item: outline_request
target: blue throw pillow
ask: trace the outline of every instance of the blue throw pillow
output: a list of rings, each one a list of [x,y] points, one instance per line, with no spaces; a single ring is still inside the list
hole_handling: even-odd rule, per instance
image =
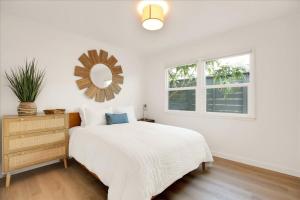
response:
[[[126,113],[118,114],[105,113],[105,117],[106,119],[107,125],[117,124],[128,123],[128,118]]]

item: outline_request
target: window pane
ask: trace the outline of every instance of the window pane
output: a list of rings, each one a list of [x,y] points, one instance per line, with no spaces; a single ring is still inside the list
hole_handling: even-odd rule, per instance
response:
[[[169,88],[189,87],[197,86],[196,85],[197,70],[197,66],[196,64],[192,64],[190,65],[185,65],[172,68],[168,69],[168,82]]]
[[[232,84],[235,83],[247,83],[249,82],[250,70],[250,54],[244,54],[246,55],[242,55],[230,57],[215,59],[206,61],[205,63],[205,67],[206,85]]]
[[[247,104],[248,98],[247,87],[236,87],[232,88],[219,88],[207,89],[206,92],[207,92],[206,97],[207,95],[206,108],[207,112],[212,112],[233,113],[239,113],[246,114],[248,113],[248,109]]]
[[[171,110],[180,110],[191,111],[195,111],[195,90],[177,90],[175,91],[169,91],[168,96],[168,109]]]

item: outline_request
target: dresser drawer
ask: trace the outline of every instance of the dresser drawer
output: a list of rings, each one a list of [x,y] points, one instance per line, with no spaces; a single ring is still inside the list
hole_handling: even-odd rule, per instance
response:
[[[5,156],[5,160],[7,161],[7,165],[5,167],[5,171],[9,171],[14,170],[25,167],[51,160],[62,158],[64,158],[66,154],[66,150],[64,145],[55,145],[50,147],[21,152],[19,153],[9,154]]]
[[[44,132],[29,134],[23,135],[19,135],[7,137],[4,137],[4,140],[8,140],[4,142],[4,154],[10,153],[13,152],[25,150],[29,148],[33,148],[48,144],[60,142],[64,142],[65,140],[66,130],[62,129],[60,130],[56,130]]]
[[[47,116],[31,118],[32,117],[22,117],[11,119],[5,119],[4,122],[5,136],[12,135],[17,135],[19,134],[37,132],[43,130],[60,129],[67,128],[66,121],[66,119],[64,115],[55,115],[53,116]]]

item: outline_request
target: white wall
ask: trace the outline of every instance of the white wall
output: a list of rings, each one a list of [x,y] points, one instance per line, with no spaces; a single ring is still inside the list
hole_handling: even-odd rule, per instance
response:
[[[70,33],[61,31],[44,25],[6,14],[2,9],[1,14],[1,36],[0,41],[1,53],[1,84],[0,88],[1,94],[0,100],[1,116],[4,114],[16,114],[16,109],[18,105],[18,100],[8,87],[8,83],[3,72],[8,71],[12,68],[24,63],[26,58],[37,58],[40,67],[46,69],[46,77],[43,89],[36,101],[39,112],[46,108],[65,108],[69,111],[76,110],[80,105],[85,104],[94,107],[100,107],[124,105],[135,105],[137,115],[141,117],[141,110],[143,102],[142,95],[142,83],[143,74],[142,65],[138,55],[126,49],[122,49],[105,43],[101,41],[90,40],[84,37]],[[114,55],[122,66],[124,74],[124,82],[121,92],[113,100],[103,103],[99,103],[89,99],[77,87],[74,81],[80,78],[73,75],[75,65],[80,65],[78,59],[81,54],[91,49],[101,49],[105,50]]]
[[[300,27],[298,15],[264,24],[256,25],[214,36],[191,44],[187,44],[148,56],[145,60],[139,58],[136,53],[104,42],[92,40],[82,36],[60,30],[35,22],[9,15],[1,9],[0,56],[1,76],[0,97],[0,115],[16,113],[17,99],[7,87],[7,82],[3,76],[4,71],[23,63],[26,58],[37,58],[41,67],[46,67],[46,79],[43,90],[36,102],[40,111],[46,108],[59,107],[75,110],[80,104],[88,104],[92,106],[105,106],[125,104],[134,104],[139,108],[146,100],[149,107],[149,117],[153,117],[159,122],[195,129],[202,133],[206,138],[214,154],[227,158],[275,170],[294,175],[300,176],[300,109],[299,105],[300,93],[299,78],[300,72],[299,51],[299,43]],[[256,120],[249,120],[229,119],[210,117],[203,115],[177,115],[164,112],[164,68],[171,64],[202,57],[216,57],[243,51],[251,49],[255,50],[256,71]],[[103,48],[116,56],[123,67],[125,78],[124,86],[120,94],[112,101],[100,104],[88,99],[77,88],[73,74],[74,66],[79,64],[78,57],[87,50]],[[140,109],[137,109],[137,114],[141,113]],[[146,91],[144,99],[143,90]]]
[[[298,126],[298,169],[300,169],[300,85],[298,82],[298,101],[297,105],[298,109],[298,122],[297,120]],[[300,58],[298,58],[297,60],[296,58],[296,63],[298,67],[298,77],[300,77]],[[300,46],[300,41],[298,38],[298,46]],[[300,22],[298,22],[298,27],[299,27],[300,27]],[[300,30],[299,30],[298,31],[298,35],[300,34]],[[298,29],[300,29],[300,28],[299,28]]]
[[[300,155],[298,150],[300,143],[297,130],[299,126],[298,110],[299,106],[299,40],[300,14],[262,24],[256,25],[209,37],[204,40],[168,49],[163,52],[148,57],[148,64],[146,68],[147,80],[146,97],[149,108],[149,116],[154,118],[159,122],[195,129],[202,133],[205,137],[214,154],[226,158],[294,175],[300,176]],[[164,102],[165,90],[164,69],[174,63],[181,63],[196,58],[212,58],[242,52],[250,49],[254,50],[256,70],[256,119],[248,120],[224,118],[220,118],[203,115],[173,114],[165,112]],[[205,28],[200,26],[197,28]]]
[[[71,110],[75,109],[82,104],[90,104],[93,106],[104,106],[124,104],[128,104],[141,105],[141,88],[140,81],[142,77],[142,66],[138,56],[130,51],[113,46],[101,41],[90,40],[86,38],[57,30],[52,28],[16,17],[5,15],[1,21],[1,49],[2,53],[1,66],[2,77],[5,71],[9,71],[12,68],[24,63],[26,58],[37,58],[40,67],[46,69],[46,78],[42,92],[36,101],[39,111],[48,108],[62,107]],[[123,69],[125,78],[123,88],[117,97],[109,102],[99,103],[89,99],[77,87],[74,81],[80,78],[73,75],[75,65],[81,65],[78,59],[81,54],[86,52],[91,49],[99,49],[101,48],[108,51],[110,55],[112,54],[117,58]],[[16,113],[16,108],[18,104],[17,98],[15,97],[7,86],[7,81],[4,77],[1,84],[1,96],[2,102],[1,106],[2,114],[9,114]]]

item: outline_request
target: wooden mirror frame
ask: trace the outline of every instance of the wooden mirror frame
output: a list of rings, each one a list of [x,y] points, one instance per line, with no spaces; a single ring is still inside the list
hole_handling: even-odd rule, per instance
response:
[[[107,51],[101,49],[98,54],[97,50],[88,50],[88,55],[84,53],[79,57],[79,60],[84,67],[79,66],[75,66],[74,75],[82,78],[75,81],[77,85],[80,90],[87,88],[85,92],[86,96],[92,99],[95,98],[95,101],[100,102],[108,101],[114,98],[115,94],[119,93],[121,89],[120,85],[123,85],[124,78],[121,74],[123,73],[121,65],[116,65],[118,61],[113,55],[109,56]],[[90,74],[92,68],[98,64],[103,64],[107,66],[110,70],[112,74],[112,81],[110,85],[104,88],[99,88],[92,82]]]

